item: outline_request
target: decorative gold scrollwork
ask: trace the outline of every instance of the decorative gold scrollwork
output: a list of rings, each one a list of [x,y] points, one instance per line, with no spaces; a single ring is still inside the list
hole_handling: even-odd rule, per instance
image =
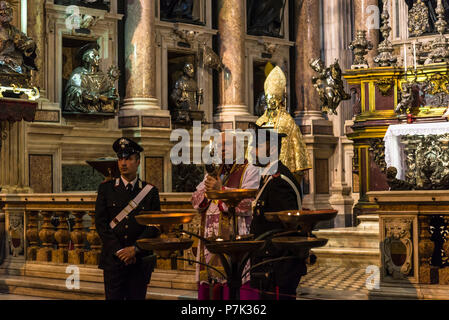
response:
[[[411,36],[419,37],[429,29],[429,9],[422,0],[418,0],[408,12],[408,29]]]
[[[2,86],[0,86],[0,98],[4,98],[3,93],[6,92],[11,92],[15,94],[19,94],[21,93],[25,94],[28,98],[28,100],[34,101],[38,99],[40,97],[40,93],[37,87],[29,88],[22,88],[14,84],[13,83],[10,87]]]
[[[384,78],[385,79],[381,79],[376,82],[376,85],[383,96],[389,96],[393,87],[394,83],[392,79]]]

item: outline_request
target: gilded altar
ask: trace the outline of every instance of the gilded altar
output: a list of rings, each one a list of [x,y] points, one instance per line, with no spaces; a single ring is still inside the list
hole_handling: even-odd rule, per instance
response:
[[[418,123],[426,123],[447,122],[445,114],[448,110],[449,94],[449,63],[439,63],[421,66],[417,66],[416,70],[409,70],[405,75],[405,69],[400,67],[383,67],[353,70],[347,70],[344,76],[347,81],[352,98],[353,114],[353,121],[346,124],[345,132],[350,140],[354,141],[353,180],[354,192],[360,192],[360,199],[355,211],[364,212],[371,212],[376,209],[377,205],[369,201],[366,193],[372,191],[384,191],[389,190],[388,180],[386,175],[387,167],[385,159],[385,148],[384,137],[390,125]],[[411,88],[410,96],[405,95],[405,87]],[[401,112],[398,110],[402,103],[406,106]]]

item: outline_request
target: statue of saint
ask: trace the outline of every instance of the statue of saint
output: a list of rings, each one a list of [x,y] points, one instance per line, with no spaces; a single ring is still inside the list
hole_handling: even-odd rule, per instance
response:
[[[248,9],[247,13],[248,29],[248,34],[278,37],[281,29],[285,4],[286,0],[268,0],[264,1],[256,0],[248,0]]]
[[[100,59],[98,43],[91,43],[82,47],[79,51],[79,55],[81,58],[82,66],[76,68],[72,73],[67,83],[65,90],[65,99],[64,112],[93,113],[114,113],[118,107],[119,97],[114,86],[114,81],[118,79],[119,73],[116,68],[111,67],[107,75],[99,69]]]
[[[312,168],[304,140],[299,128],[289,113],[287,112],[285,104],[285,96],[287,80],[281,68],[277,66],[271,71],[266,80],[264,85],[267,108],[264,114],[257,120],[256,124],[263,127],[276,129],[278,133],[288,134],[282,141],[280,159],[290,170],[293,173],[300,174],[304,171]]]
[[[192,14],[193,10],[193,0],[160,0],[161,10],[161,18],[166,19],[176,19],[193,20]]]
[[[194,77],[195,72],[194,67],[191,63],[186,63],[183,69],[183,75],[177,80],[171,96],[173,102],[178,109],[185,110],[197,110],[199,104],[202,104],[202,95],[198,89],[197,83]]]
[[[32,39],[28,37],[11,24],[12,18],[12,9],[10,5],[7,1],[0,1],[0,73],[22,75],[29,78],[31,70],[37,70],[36,66],[34,61],[36,57],[36,44]],[[9,83],[5,85],[10,85]]]

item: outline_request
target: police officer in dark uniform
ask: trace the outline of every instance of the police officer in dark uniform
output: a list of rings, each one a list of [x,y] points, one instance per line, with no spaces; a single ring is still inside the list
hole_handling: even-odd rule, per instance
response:
[[[264,216],[264,212],[277,212],[287,210],[296,210],[301,209],[302,198],[301,187],[289,169],[279,160],[275,160],[266,165],[261,164],[257,160],[257,165],[263,167],[261,177],[259,192],[253,204],[253,219],[250,228],[250,233],[254,234],[256,238],[267,232],[275,230],[283,230],[281,222],[268,222]],[[296,299],[296,290],[302,275],[306,275],[306,266],[304,261],[295,259],[265,264],[251,271],[251,286],[261,292],[261,299],[269,300],[278,298],[283,300]],[[267,130],[267,139],[262,141],[257,133],[256,142],[256,153],[258,158],[262,149],[268,151],[270,156],[277,153],[277,159],[279,158],[282,138],[287,136],[283,134],[275,134],[270,130],[256,126],[256,131]],[[276,249],[268,239],[267,246],[251,260],[252,266],[265,260],[288,256],[294,256],[293,251]]]
[[[139,248],[136,243],[138,239],[159,237],[160,233],[157,228],[140,225],[134,217],[142,211],[160,211],[160,200],[157,188],[137,178],[137,172],[140,162],[140,152],[144,151],[138,144],[128,138],[120,138],[114,142],[113,149],[117,153],[119,170],[121,175],[119,178],[104,182],[99,187],[96,203],[95,223],[97,231],[102,241],[102,249],[99,266],[104,272],[105,295],[107,300],[143,300],[146,296],[146,292],[156,260],[152,253]]]

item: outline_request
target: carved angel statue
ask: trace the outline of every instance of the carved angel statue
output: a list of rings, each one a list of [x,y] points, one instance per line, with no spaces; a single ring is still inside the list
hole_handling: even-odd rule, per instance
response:
[[[337,114],[336,110],[342,100],[348,100],[352,97],[344,91],[344,87],[342,79],[342,72],[337,59],[330,67],[325,67],[323,62],[319,59],[311,59],[309,63],[313,70],[320,74],[316,77],[312,77],[312,82],[318,93],[321,101],[321,110],[325,113]]]
[[[407,115],[412,107],[413,105],[414,98],[413,89],[413,84],[408,82],[403,82],[402,85],[401,96],[401,100],[398,104],[395,110],[395,112],[399,115]]]

